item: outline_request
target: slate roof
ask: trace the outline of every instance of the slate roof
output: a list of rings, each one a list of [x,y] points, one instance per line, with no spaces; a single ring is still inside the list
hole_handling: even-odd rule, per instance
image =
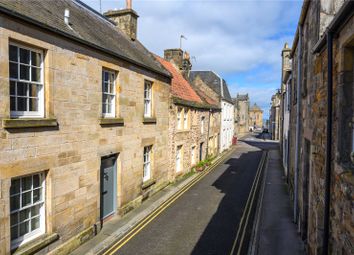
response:
[[[231,103],[233,103],[227,84],[225,80],[220,78],[215,72],[211,71],[191,71],[190,76],[190,80],[193,82],[198,75],[204,82],[207,85],[225,100]],[[222,92],[221,89],[221,79],[222,81]]]
[[[187,80],[185,80],[183,76],[176,68],[173,64],[166,60],[156,55],[156,59],[172,74],[171,91],[172,95],[184,100],[200,103],[204,102],[202,100],[194,90]]]
[[[115,27],[115,24],[107,19],[103,16],[78,0],[57,0],[53,1],[45,0],[0,0],[0,12],[5,13],[14,17],[39,26],[77,41],[90,46],[136,65],[170,78],[169,72],[162,67],[155,59],[151,53],[137,40],[133,41]],[[64,10],[67,8],[70,12],[70,27],[64,23]]]
[[[237,94],[236,100],[241,101],[245,101],[249,100],[249,98],[248,94]]]

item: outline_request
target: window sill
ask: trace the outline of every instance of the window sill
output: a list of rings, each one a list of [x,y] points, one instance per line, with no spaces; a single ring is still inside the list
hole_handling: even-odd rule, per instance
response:
[[[30,128],[51,127],[57,127],[58,123],[56,119],[54,118],[33,119],[28,119],[22,118],[24,119],[4,119],[2,120],[2,124],[3,128],[7,129],[11,129]]]
[[[103,126],[124,126],[124,119],[122,118],[102,118],[98,121],[100,121],[100,125]]]
[[[142,188],[143,190],[148,188],[155,184],[156,182],[157,181],[153,179],[149,179],[151,180],[148,180],[144,182],[143,181]]]
[[[177,129],[176,133],[182,133],[189,132],[192,130],[190,129]]]
[[[143,123],[146,124],[156,124],[157,122],[156,118],[152,117],[144,117],[143,119]]]
[[[59,239],[59,235],[56,233],[52,233],[54,234],[46,234],[42,235],[30,242],[25,244],[24,245],[14,249],[12,254],[16,255],[29,254],[33,254],[48,246]]]

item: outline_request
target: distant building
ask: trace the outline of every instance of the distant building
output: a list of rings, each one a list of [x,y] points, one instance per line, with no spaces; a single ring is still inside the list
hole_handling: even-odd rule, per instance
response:
[[[270,130],[272,137],[273,140],[279,140],[280,134],[280,108],[281,100],[280,102],[281,96],[280,91],[278,92],[272,96],[271,101],[272,101],[270,113]]]
[[[248,94],[237,94],[236,98],[234,99],[235,119],[235,124],[234,131],[236,135],[244,134],[245,133],[249,132],[249,111],[250,103]]]
[[[250,106],[249,115],[249,129],[251,129],[253,130],[257,128],[262,128],[263,126],[263,110],[255,103],[251,108]]]

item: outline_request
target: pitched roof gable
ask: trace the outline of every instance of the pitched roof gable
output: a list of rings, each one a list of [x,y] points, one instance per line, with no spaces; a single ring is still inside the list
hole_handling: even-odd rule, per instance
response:
[[[156,59],[172,74],[171,91],[172,95],[184,100],[191,101],[198,103],[203,103],[203,101],[202,100],[189,83],[177,69],[173,64],[166,60],[156,55]]]
[[[228,87],[226,81],[214,72],[212,71],[191,71],[190,76],[190,80],[192,81],[198,76],[202,79],[204,83],[208,86],[225,100],[231,103],[233,103],[233,101],[229,92]],[[221,80],[222,82],[222,90],[221,87]]]

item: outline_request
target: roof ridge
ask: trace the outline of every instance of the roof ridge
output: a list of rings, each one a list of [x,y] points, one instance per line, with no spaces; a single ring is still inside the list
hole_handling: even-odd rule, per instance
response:
[[[71,0],[71,1],[93,13],[95,15],[107,22],[114,26],[116,24],[113,21],[106,17],[102,14],[93,8],[83,2],[79,0]]]

